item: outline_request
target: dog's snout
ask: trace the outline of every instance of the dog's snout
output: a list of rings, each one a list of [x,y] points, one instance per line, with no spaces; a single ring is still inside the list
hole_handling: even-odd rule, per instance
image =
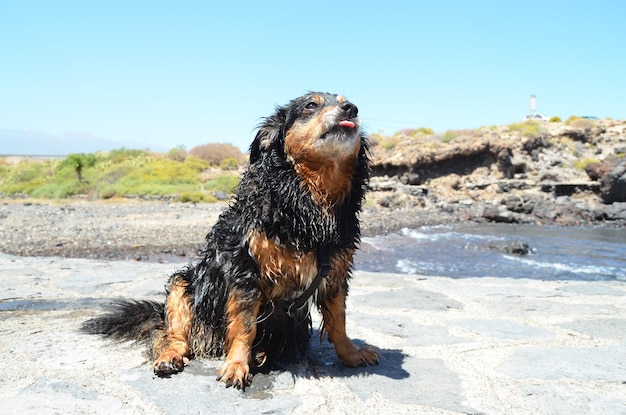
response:
[[[352,118],[356,117],[358,113],[358,109],[357,106],[347,101],[340,104],[340,108],[345,111],[348,118]]]

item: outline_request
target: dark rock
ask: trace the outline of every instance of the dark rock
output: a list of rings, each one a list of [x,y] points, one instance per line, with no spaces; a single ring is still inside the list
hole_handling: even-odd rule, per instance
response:
[[[614,155],[608,155],[601,163],[593,162],[589,163],[585,168],[587,175],[593,180],[600,180],[620,164],[621,158]]]
[[[556,182],[560,180],[559,176],[556,174],[552,172],[548,171],[543,171],[539,173],[539,180],[542,181],[547,181]]]
[[[410,203],[409,196],[402,192],[395,192],[387,196],[381,197],[378,202],[379,205],[386,208],[402,208],[407,207]]]
[[[603,173],[601,169],[601,163],[592,162],[588,163],[585,167],[585,171],[589,178],[592,180],[596,181],[602,177]]]
[[[610,205],[606,205],[602,213],[603,215],[603,219],[605,220],[626,222],[626,202],[615,202]]]
[[[533,210],[535,206],[535,202],[530,197],[524,196],[511,195],[506,199],[505,204],[507,209],[512,212],[530,214]]]
[[[509,192],[514,189],[521,190],[532,188],[531,184],[534,185],[534,183],[524,180],[502,180],[497,182],[499,193],[504,192]]]
[[[560,167],[563,165],[563,161],[562,156],[560,153],[556,152],[545,152],[541,154],[540,161],[545,165],[546,165],[550,167]]]
[[[514,167],[512,161],[512,155],[513,157],[512,150],[509,148],[505,149],[501,149],[497,156],[499,170],[503,173],[506,178],[513,178],[515,172]]]
[[[545,148],[549,148],[551,145],[549,137],[543,136],[538,136],[536,137],[530,138],[525,141],[522,146],[523,150],[530,155],[533,161],[537,161],[540,151]]]
[[[368,185],[368,189],[372,191],[394,191],[398,187],[398,183],[394,180],[388,179],[379,179],[373,178]]]
[[[521,256],[526,255],[534,251],[527,242],[520,240],[516,241],[505,241],[494,245],[490,245],[490,248],[509,254],[519,255]]]
[[[527,163],[522,159],[516,158],[512,158],[511,161],[513,172],[516,174],[521,174],[526,173],[527,169]]]
[[[539,156],[541,152],[541,149],[534,149],[530,152],[531,160],[535,162],[539,161]]]
[[[626,146],[619,146],[614,148],[614,152],[616,155],[625,154],[626,154]]]
[[[626,159],[620,159],[618,163],[605,175],[601,178],[600,185],[600,196],[605,203],[626,202]]]
[[[421,184],[420,179],[420,175],[416,173],[412,172],[404,172],[400,177],[400,182],[404,185],[417,185]]]
[[[406,192],[408,194],[412,196],[414,196],[423,197],[428,196],[429,190],[427,187],[423,186],[407,186],[402,189],[402,190]]]
[[[585,143],[589,141],[592,136],[592,131],[589,127],[584,129],[571,129],[564,132],[563,135],[575,141]]]
[[[213,194],[217,200],[222,201],[228,200],[229,198],[229,196],[227,192],[223,191],[217,191],[213,193]]]
[[[590,192],[594,193],[599,191],[599,184],[592,182],[582,182],[578,183],[560,182],[549,182],[541,185],[540,189],[544,192],[549,193],[553,193],[555,197],[569,196],[580,193],[585,192]]]
[[[512,212],[506,211],[502,211],[495,207],[486,207],[483,211],[483,218],[489,221],[499,223],[515,223],[516,219]]]
[[[606,133],[607,129],[604,125],[596,125],[591,131],[592,137],[597,137],[605,133]]]
[[[452,181],[451,185],[450,185],[453,190],[459,190],[463,187],[462,184],[461,180],[457,177]]]

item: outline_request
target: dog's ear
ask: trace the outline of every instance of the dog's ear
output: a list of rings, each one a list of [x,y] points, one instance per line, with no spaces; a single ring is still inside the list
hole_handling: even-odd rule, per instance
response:
[[[279,107],[273,115],[264,119],[264,121],[259,125],[257,133],[249,149],[250,153],[249,162],[253,163],[261,157],[263,153],[268,152],[274,145],[280,141],[283,134],[286,115],[284,108]]]

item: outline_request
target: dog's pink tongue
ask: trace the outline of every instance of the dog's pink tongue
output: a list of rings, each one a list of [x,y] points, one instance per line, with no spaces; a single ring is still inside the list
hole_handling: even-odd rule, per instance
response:
[[[339,125],[342,127],[353,128],[355,127],[355,123],[351,121],[347,120],[344,120],[339,123]]]

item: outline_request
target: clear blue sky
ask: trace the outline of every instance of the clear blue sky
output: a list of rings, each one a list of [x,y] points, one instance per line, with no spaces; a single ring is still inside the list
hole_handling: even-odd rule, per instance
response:
[[[313,89],[344,94],[358,106],[367,131],[391,133],[404,128],[427,127],[440,131],[516,122],[529,112],[529,95],[537,95],[537,111],[548,116],[588,115],[626,119],[626,1],[392,1],[104,1],[50,1],[0,0],[0,5],[0,129],[17,129],[26,127],[56,135],[74,130],[121,142],[139,142],[168,149],[182,144],[188,148],[210,142],[227,142],[247,149],[260,118],[269,115],[276,106]]]

